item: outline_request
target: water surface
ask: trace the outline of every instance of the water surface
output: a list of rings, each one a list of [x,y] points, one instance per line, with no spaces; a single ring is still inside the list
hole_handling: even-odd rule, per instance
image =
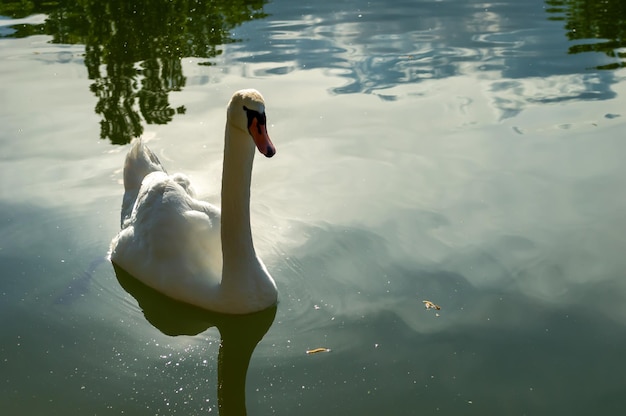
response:
[[[475,1],[336,1],[296,4],[279,0],[182,5],[168,2],[153,10],[114,1],[10,8],[5,1],[0,24],[0,124],[0,271],[0,313],[3,331],[0,343],[0,399],[7,414],[118,414],[149,415],[217,413],[218,329],[210,324],[177,336],[155,325],[146,305],[127,292],[110,264],[101,260],[119,227],[122,163],[129,139],[141,133],[171,172],[186,171],[206,200],[219,203],[224,108],[233,90],[257,87],[267,100],[269,132],[279,152],[273,159],[256,159],[252,195],[252,219],[256,246],[277,281],[281,297],[273,323],[251,356],[246,386],[248,414],[349,415],[390,414],[615,414],[624,407],[626,324],[624,151],[624,12],[620,1],[592,2],[563,0],[487,3]],[[442,310],[426,310],[422,300],[434,301]],[[329,353],[305,354],[318,346],[332,349]]]

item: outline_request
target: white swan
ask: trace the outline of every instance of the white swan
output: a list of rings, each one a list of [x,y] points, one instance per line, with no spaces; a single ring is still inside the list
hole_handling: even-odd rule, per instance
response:
[[[111,261],[145,284],[174,299],[212,311],[234,314],[247,314],[265,309],[277,303],[277,287],[260,258],[256,255],[251,234],[249,205],[252,165],[256,146],[267,158],[275,155],[275,149],[267,133],[264,100],[258,91],[250,89],[236,92],[228,105],[225,138],[222,185],[222,212],[216,207],[195,198],[188,178],[183,174],[168,175],[156,156],[138,138],[134,141],[127,155],[124,168],[124,181],[125,191],[122,207],[122,230],[111,242],[110,255]]]

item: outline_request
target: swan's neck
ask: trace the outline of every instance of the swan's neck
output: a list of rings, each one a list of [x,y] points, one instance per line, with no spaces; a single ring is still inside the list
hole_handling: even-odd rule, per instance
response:
[[[247,131],[241,130],[229,125],[228,120],[225,131],[225,142],[222,183],[222,206],[221,233],[223,257],[223,276],[227,276],[233,272],[242,272],[241,266],[249,265],[256,261],[256,256],[252,239],[250,221],[250,191],[252,167],[254,155],[254,144]]]

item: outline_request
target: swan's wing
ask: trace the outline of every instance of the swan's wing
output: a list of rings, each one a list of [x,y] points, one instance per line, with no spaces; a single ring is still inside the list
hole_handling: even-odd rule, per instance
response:
[[[167,172],[156,155],[144,144],[140,137],[133,141],[125,159],[124,172],[124,182],[125,190],[134,189],[139,190],[143,181],[144,177],[150,173],[158,171],[163,172]]]
[[[140,138],[136,138],[132,143],[125,160],[123,178],[124,176],[124,185],[125,191],[122,204],[121,219],[122,224],[129,218],[143,183],[145,177],[154,172],[167,172],[160,162],[158,158],[143,142]]]
[[[221,221],[221,214],[218,208],[206,202],[193,199],[189,199],[189,209],[184,214],[186,225],[188,230],[186,242],[189,246],[189,250],[194,252],[193,256],[202,268],[209,269],[213,275],[217,276],[221,281],[222,267]]]
[[[186,188],[173,178],[162,172],[153,172],[145,177],[133,208],[120,233],[112,243],[111,259],[122,268],[145,283],[158,289],[169,280],[176,282],[176,276],[192,276],[209,284],[219,283],[221,275],[221,261],[220,214],[219,209],[205,202],[196,200],[189,195]],[[155,287],[154,281],[161,281]]]

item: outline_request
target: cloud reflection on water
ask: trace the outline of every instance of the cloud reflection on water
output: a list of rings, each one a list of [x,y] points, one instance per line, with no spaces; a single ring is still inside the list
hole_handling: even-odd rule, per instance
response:
[[[345,80],[343,85],[330,89],[331,94],[362,93],[378,94],[384,100],[398,100],[407,86],[427,81],[466,76],[488,84],[495,95],[493,105],[500,113],[500,119],[512,117],[532,104],[569,100],[610,99],[616,95],[610,87],[618,81],[611,71],[588,71],[588,68],[605,64],[610,58],[600,55],[567,55],[567,38],[553,36],[561,22],[548,20],[541,1],[526,3],[505,3],[494,5],[478,3],[464,3],[418,2],[410,6],[393,3],[386,6],[369,2],[366,8],[359,8],[360,3],[342,5],[324,4],[311,15],[301,8],[294,8],[288,20],[289,12],[281,11],[282,20],[273,22],[268,26],[258,22],[246,25],[237,32],[248,39],[246,43],[229,47],[225,59],[254,64],[265,64],[255,71],[255,76],[279,75],[298,70],[308,71],[320,68]]]
[[[296,281],[283,284],[290,297],[281,301],[282,317],[276,330],[288,333],[288,347],[280,346],[268,356],[290,357],[293,369],[305,375],[298,383],[284,383],[291,375],[279,366],[265,368],[264,376],[273,383],[283,382],[283,389],[268,393],[275,399],[290,397],[285,409],[304,415],[344,411],[383,414],[397,408],[396,400],[402,399],[402,409],[438,410],[448,414],[482,414],[496,410],[505,413],[535,409],[540,402],[542,411],[576,413],[576,409],[592,407],[600,400],[604,409],[614,409],[621,401],[619,389],[622,377],[618,371],[607,371],[606,362],[620,362],[624,341],[624,320],[617,319],[614,308],[603,310],[587,302],[584,296],[603,295],[609,287],[623,294],[623,283],[613,279],[609,285],[592,283],[593,292],[553,293],[541,299],[516,290],[515,284],[529,276],[513,276],[510,269],[517,267],[522,273],[530,257],[543,257],[542,248],[521,237],[503,238],[490,247],[455,250],[451,258],[432,268],[409,259],[398,259],[390,252],[393,244],[380,235],[360,229],[335,226],[322,226],[311,231],[307,244],[289,253],[293,257],[291,270],[279,272]],[[325,356],[304,357],[304,349],[318,346],[330,347],[333,351]],[[439,317],[424,309],[421,300],[426,296],[442,305]],[[538,276],[541,280],[567,290],[571,287],[548,270],[549,275]],[[468,272],[496,278],[489,284],[473,282]],[[351,391],[350,405],[341,400],[341,391]],[[552,260],[556,268],[562,260],[555,256]],[[324,403],[313,403],[324,396]],[[444,271],[457,268],[459,273]]]

